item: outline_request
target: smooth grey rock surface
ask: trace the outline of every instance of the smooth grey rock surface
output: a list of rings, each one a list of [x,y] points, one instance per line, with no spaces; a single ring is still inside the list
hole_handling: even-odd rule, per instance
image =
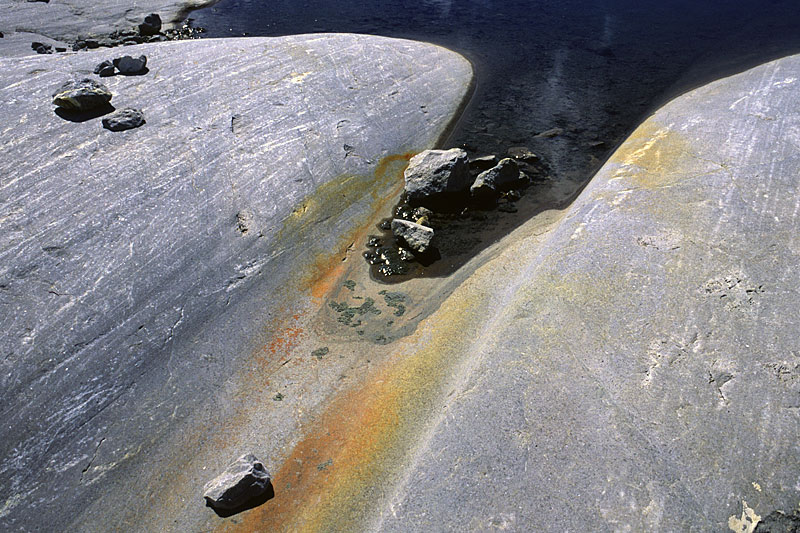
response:
[[[403,480],[386,491],[390,494],[370,527],[382,531],[486,531],[744,531],[776,509],[794,510],[800,500],[800,457],[796,439],[800,428],[800,269],[800,56],[791,56],[711,84],[677,98],[644,122],[601,169],[540,246],[524,227],[507,238],[515,250],[485,266],[486,274],[475,285],[496,287],[491,305],[480,311],[489,321],[458,354],[463,364],[444,374],[453,376],[414,444],[412,457],[403,459]]]
[[[469,171],[467,154],[463,149],[454,148],[447,150],[427,150],[412,157],[407,168],[404,173],[405,183],[405,191],[409,203],[413,205],[427,205],[438,200],[445,194],[465,191],[469,185]]]
[[[271,487],[271,479],[269,473],[261,462],[252,454],[245,454],[232,463],[218,476],[205,485],[203,496],[210,506],[218,509],[229,510],[238,508],[246,504],[251,500],[265,493]]]
[[[427,252],[431,247],[434,236],[434,231],[432,228],[413,222],[401,219],[393,219],[391,225],[392,232],[396,239],[404,243],[414,252],[423,253]]]
[[[149,530],[140,517],[157,505],[184,510],[208,477],[208,472],[187,470],[185,441],[195,437],[205,450],[204,431],[230,407],[228,379],[242,371],[241,362],[263,344],[262,331],[287,296],[309,298],[298,285],[317,259],[343,247],[340,239],[374,211],[374,198],[385,198],[402,185],[400,175],[380,173],[386,158],[399,160],[435,145],[448,130],[469,90],[472,68],[461,56],[433,45],[368,36],[321,34],[295,37],[186,41],[140,45],[133,50],[150,58],[149,76],[105,78],[117,107],[135,106],[147,110],[147,127],[123,134],[109,134],[98,119],[68,122],[54,115],[50,94],[67,77],[89,73],[108,54],[106,50],[0,59],[4,154],[0,161],[0,374],[0,531],[44,531],[59,523],[66,531]],[[189,476],[185,492],[154,490]],[[354,147],[351,156],[341,150],[344,144]],[[167,512],[157,514],[175,527]]]
[[[52,103],[58,107],[71,111],[88,111],[108,105],[112,98],[112,94],[106,86],[90,78],[85,78],[78,80],[70,80],[62,84],[52,95],[53,98]]]
[[[141,110],[133,108],[126,108],[117,111],[103,118],[102,121],[103,127],[112,131],[123,131],[140,127],[145,123],[144,113]]]

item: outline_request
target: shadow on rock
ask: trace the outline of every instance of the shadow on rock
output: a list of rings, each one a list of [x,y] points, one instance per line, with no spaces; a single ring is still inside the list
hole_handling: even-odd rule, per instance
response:
[[[72,122],[84,122],[90,120],[95,119],[113,112],[117,109],[110,104],[85,111],[68,110],[61,107],[56,108],[54,112],[58,116],[63,119]]]
[[[123,72],[121,71],[114,74],[114,75],[125,76],[141,76],[145,75],[150,72],[149,68],[145,67],[140,70],[136,72]]]
[[[263,504],[274,497],[275,493],[271,481],[269,481],[263,493],[249,500],[237,507],[230,509],[222,509],[216,508],[207,501],[206,506],[211,508],[219,517],[226,518],[259,506]]]

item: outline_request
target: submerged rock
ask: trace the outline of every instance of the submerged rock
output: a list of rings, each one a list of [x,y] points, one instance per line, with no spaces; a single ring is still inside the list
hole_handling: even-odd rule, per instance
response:
[[[122,131],[139,127],[145,124],[144,116],[141,110],[130,108],[125,108],[110,115],[102,120],[103,127],[112,131]]]
[[[405,183],[405,191],[410,204],[418,205],[429,204],[441,199],[442,195],[465,191],[469,185],[469,171],[467,154],[463,149],[454,148],[449,150],[426,150],[412,157],[408,166],[404,173]]]
[[[434,230],[429,227],[402,219],[394,219],[392,222],[392,233],[397,239],[406,244],[413,252],[424,253],[430,249],[434,235]]]
[[[106,105],[112,100],[112,95],[107,87],[89,78],[79,80],[71,80],[63,84],[53,95],[53,104],[64,109],[71,111],[86,111],[96,109]]]
[[[120,73],[129,75],[142,73],[145,70],[147,62],[147,58],[144,54],[136,58],[129,56],[122,56],[113,60],[114,65]]]
[[[498,161],[497,156],[493,155],[488,155],[470,159],[469,163],[469,167],[470,171],[477,172],[482,172],[487,170],[495,166]]]
[[[515,147],[511,147],[507,150],[507,154],[509,157],[522,162],[531,164],[536,162],[539,160],[539,156],[531,151],[528,147],[522,146],[517,146]]]
[[[204,496],[209,506],[217,509],[228,510],[235,509],[262,495],[271,488],[271,480],[270,475],[261,462],[252,453],[241,456],[227,467],[225,471],[204,486]]]

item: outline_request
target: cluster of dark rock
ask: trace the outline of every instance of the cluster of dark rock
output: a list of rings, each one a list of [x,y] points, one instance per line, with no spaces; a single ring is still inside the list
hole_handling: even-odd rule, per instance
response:
[[[208,505],[219,513],[231,514],[262,503],[274,495],[270,474],[259,460],[253,454],[245,454],[232,463],[218,476],[206,484],[204,488],[204,497]]]
[[[39,42],[32,42],[31,45],[32,50],[39,54],[52,54],[55,52],[65,52],[67,48],[63,47],[54,47],[51,45]],[[2,37],[1,33],[0,37]]]
[[[113,32],[107,36],[95,38],[80,39],[74,42],[72,46],[73,51],[77,51],[107,47],[125,46],[146,43],[176,40],[197,39],[205,29],[192,27],[190,19],[178,28],[162,30],[162,20],[158,14],[153,13],[145,17],[143,22],[137,27]]]
[[[102,77],[109,77],[118,73],[124,75],[141,75],[147,73],[147,58],[144,54],[137,57],[127,56],[118,57],[112,60],[106,60],[97,65],[94,69],[94,73]]]
[[[63,118],[69,119],[85,117],[92,118],[96,116],[107,115],[102,120],[103,127],[111,131],[122,131],[136,128],[145,124],[145,118],[141,110],[133,108],[126,108],[116,111],[111,105],[112,94],[106,86],[90,78],[85,78],[78,80],[68,80],[53,93],[53,104],[57,106],[57,114]],[[114,68],[119,69],[121,73],[126,73],[130,69],[139,69],[135,72],[141,71],[146,63],[146,57],[134,58],[126,56],[110,61],[106,61],[102,63],[94,70],[101,75],[113,75]],[[111,74],[101,74],[107,72],[110,67]]]
[[[408,273],[408,264],[415,261],[427,265],[439,258],[434,230],[430,220],[437,214],[496,209],[507,212],[516,212],[514,203],[521,198],[523,190],[536,180],[546,176],[546,168],[537,155],[525,147],[508,148],[507,157],[501,159],[494,155],[468,158],[467,152],[459,148],[447,150],[426,150],[413,157],[404,173],[405,183],[403,201],[395,208],[392,220],[386,220],[380,227],[384,230],[390,230],[397,246],[383,246],[379,238],[373,237],[367,246],[374,249],[364,253],[365,260],[376,267],[379,274],[386,276]]]

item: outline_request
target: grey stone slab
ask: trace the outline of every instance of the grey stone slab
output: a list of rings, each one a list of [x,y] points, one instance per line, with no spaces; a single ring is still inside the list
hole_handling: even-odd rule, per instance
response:
[[[134,107],[143,110],[148,122],[136,129],[114,133],[103,128],[99,117],[75,123],[56,116],[50,94],[68,78],[88,76],[100,61],[119,55],[110,50],[1,59],[2,153],[0,160],[0,407],[0,530],[31,531],[79,522],[78,530],[147,530],[147,525],[119,521],[121,514],[147,507],[153,496],[147,468],[166,452],[159,446],[196,412],[224,413],[225,383],[257,344],[264,322],[277,313],[281,295],[294,294],[287,281],[305,271],[317,256],[339,248],[341,235],[362,224],[376,197],[386,196],[403,182],[375,176],[385,157],[431,148],[447,132],[470,88],[472,68],[461,56],[433,45],[357,35],[315,35],[278,38],[204,40],[149,44],[125,50],[148,56],[147,75],[105,77],[115,108]]]
[[[467,350],[465,375],[443,401],[442,413],[411,457],[387,507],[377,510],[373,528],[383,531],[703,531],[752,530],[753,522],[777,509],[790,513],[800,502],[800,343],[797,305],[800,300],[800,194],[800,56],[791,56],[713,83],[677,98],[645,121],[595,176],[542,246],[521,267],[519,253],[489,264],[499,295],[486,313],[490,321]],[[509,278],[504,261],[514,262],[520,272]]]

